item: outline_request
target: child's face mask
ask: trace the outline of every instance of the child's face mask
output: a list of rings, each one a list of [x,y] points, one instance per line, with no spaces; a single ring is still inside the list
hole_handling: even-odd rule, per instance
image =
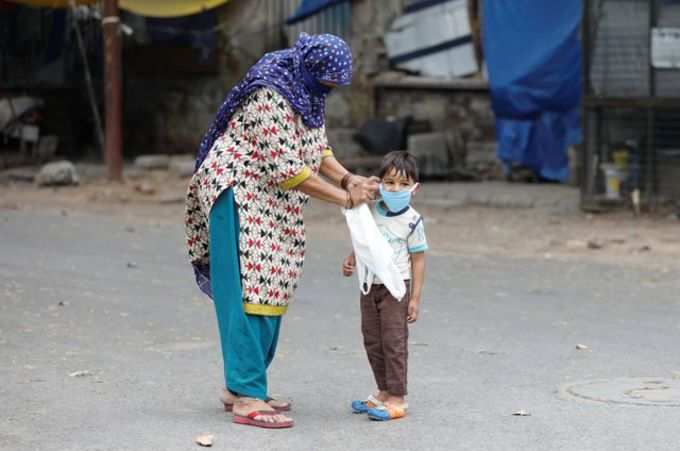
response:
[[[418,186],[417,183],[408,189],[400,191],[393,192],[385,190],[384,186],[381,182],[379,189],[380,194],[389,211],[396,213],[400,212],[410,205],[412,193]]]

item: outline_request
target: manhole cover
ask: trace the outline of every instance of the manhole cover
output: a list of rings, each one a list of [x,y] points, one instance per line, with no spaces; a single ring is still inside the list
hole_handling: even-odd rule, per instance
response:
[[[597,380],[577,382],[563,386],[561,390],[566,397],[606,403],[651,406],[680,407],[680,380],[676,379],[652,377],[644,378],[622,378],[607,380]]]

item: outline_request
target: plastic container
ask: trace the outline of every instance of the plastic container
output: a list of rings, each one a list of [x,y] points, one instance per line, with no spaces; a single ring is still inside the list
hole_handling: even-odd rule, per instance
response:
[[[622,174],[618,167],[615,164],[608,163],[600,165],[603,172],[605,177],[605,198],[613,200],[617,200],[621,198],[621,186]]]

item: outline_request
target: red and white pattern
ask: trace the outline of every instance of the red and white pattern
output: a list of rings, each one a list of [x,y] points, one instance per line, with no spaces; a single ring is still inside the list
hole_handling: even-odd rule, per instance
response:
[[[269,88],[263,88],[249,96],[231,118],[225,133],[216,141],[207,157],[190,182],[186,203],[185,230],[189,255],[192,262],[205,263],[209,261],[208,248],[209,234],[208,223],[209,213],[215,201],[223,191],[232,187],[237,205],[240,225],[239,249],[244,303],[278,306],[286,306],[292,297],[302,272],[305,250],[305,232],[302,209],[309,197],[296,189],[283,190],[281,184],[301,173],[307,167],[318,174],[323,152],[328,146],[324,127],[309,129],[281,95]]]

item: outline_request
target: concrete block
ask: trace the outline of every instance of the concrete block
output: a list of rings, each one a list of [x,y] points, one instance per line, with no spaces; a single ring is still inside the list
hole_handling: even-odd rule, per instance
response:
[[[66,160],[45,164],[36,177],[36,183],[40,186],[78,185],[80,181],[80,179],[74,164]]]

